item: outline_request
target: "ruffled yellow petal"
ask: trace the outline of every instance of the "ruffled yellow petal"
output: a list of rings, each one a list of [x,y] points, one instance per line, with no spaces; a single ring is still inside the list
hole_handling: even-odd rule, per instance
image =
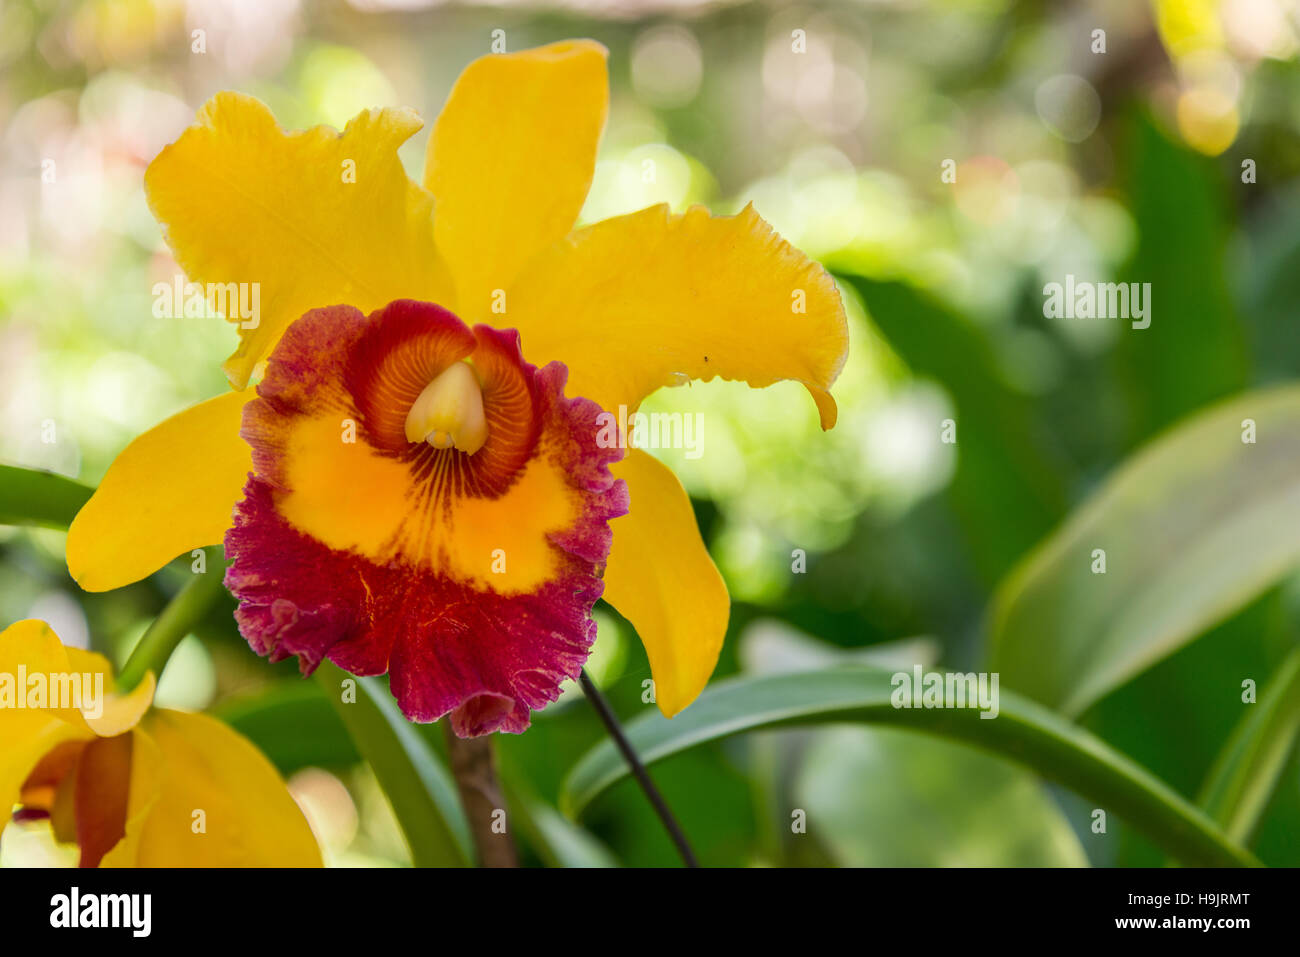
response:
[[[266,356],[287,325],[311,308],[347,302],[367,312],[398,298],[428,299],[450,307],[450,282],[436,252],[432,229],[432,197],[406,177],[396,149],[423,125],[416,114],[406,109],[376,109],[357,114],[341,134],[326,126],[285,134],[265,105],[251,97],[227,92],[216,95],[199,111],[196,124],[158,155],[144,177],[149,203],[180,266],[195,283],[258,283],[260,314],[240,322],[241,345],[224,366],[234,387],[244,388],[257,362]]]
[[[492,320],[520,330],[524,352],[532,363],[563,360],[570,369],[568,394],[590,397],[612,413],[624,404],[631,413],[654,390],[692,378],[744,380],[757,389],[788,378],[801,382],[816,401],[823,429],[835,424],[836,406],[828,391],[844,364],[848,345],[847,324],[839,292],[827,271],[783,240],[750,206],[734,217],[713,217],[700,206],[674,216],[662,205],[581,229],[537,258],[509,292],[507,313]]]
[[[702,541],[688,496],[671,470],[644,452],[632,449],[624,460],[610,467],[615,476],[626,480],[630,501],[629,515],[611,521],[614,542],[605,573],[605,598],[634,625],[646,649],[654,680],[657,705],[670,718],[691,703],[705,686],[717,662],[728,624],[730,604],[726,586]]]
[[[148,714],[135,734],[137,742],[144,736],[157,748],[157,765],[149,771],[156,779],[157,797],[134,832],[131,827],[132,817],[142,810],[143,798],[128,808],[128,831],[122,856],[133,854],[139,867],[184,867],[321,866],[320,849],[303,815],[274,767],[250,742],[219,721],[205,715],[156,709]]]
[[[222,542],[252,463],[250,447],[239,435],[243,405],[256,394],[252,391],[229,393],[201,403],[170,418],[132,441],[113,463],[99,488],[78,514],[69,530],[66,547],[69,572],[83,589],[96,592],[120,587],[149,575],[181,553]]]
[[[486,56],[469,65],[458,80],[433,130],[423,183],[436,197],[435,227],[438,246],[456,283],[458,314],[467,321],[487,321],[492,315],[494,290],[507,290],[529,258],[569,233],[584,202],[594,170],[597,145],[606,118],[608,95],[605,47],[592,41],[580,39],[516,53]]]

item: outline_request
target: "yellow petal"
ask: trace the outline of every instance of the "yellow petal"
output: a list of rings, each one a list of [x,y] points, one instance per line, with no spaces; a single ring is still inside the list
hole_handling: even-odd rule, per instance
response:
[[[456,283],[458,314],[468,322],[488,319],[495,290],[506,290],[530,258],[570,231],[583,204],[594,172],[597,144],[606,119],[608,92],[605,48],[591,40],[558,43],[517,53],[485,56],[469,65],[456,83],[430,137],[424,183],[436,198],[435,228],[438,246]]]
[[[28,677],[39,673],[48,676],[80,676],[77,685],[82,697],[79,708],[11,708],[0,696],[0,798],[0,820],[15,801],[21,785],[38,762],[62,742],[117,736],[134,727],[152,702],[155,686],[154,676],[150,672],[130,694],[116,695],[111,665],[103,655],[81,649],[65,647],[47,623],[33,619],[19,622],[0,632],[0,683],[11,677],[15,682],[21,666]]]
[[[79,867],[97,867],[105,855],[124,839],[129,810],[133,734],[128,733],[112,737],[97,738],[82,747],[75,770],[67,778],[74,788],[75,839],[81,851]],[[58,799],[51,817],[58,818]]]
[[[310,308],[346,303],[368,312],[398,298],[425,299],[452,308],[450,282],[435,249],[432,228],[432,197],[406,177],[396,149],[423,125],[417,115],[408,109],[369,110],[354,117],[341,134],[326,126],[285,134],[265,105],[250,96],[220,92],[199,111],[196,124],[158,155],[145,174],[148,201],[180,266],[195,283],[258,283],[259,315],[240,323],[241,345],[224,366],[234,387],[243,388],[258,361],[266,356],[287,326]]]
[[[22,784],[41,759],[63,741],[93,738],[77,710],[16,707],[17,702],[1,698],[4,703],[0,708],[0,829],[8,818],[10,809],[17,801]],[[26,674],[63,674],[69,671],[68,656],[58,637],[45,622],[32,619],[13,624],[0,633],[0,682],[6,683],[0,694],[26,695],[26,689],[18,687],[19,668],[23,668]]]
[[[12,702],[7,699],[10,693],[27,701],[27,689],[19,686],[19,670],[29,677],[36,675],[62,675],[70,672],[69,650],[64,647],[59,637],[46,622],[36,619],[26,619],[13,624],[0,633],[0,692],[0,727],[6,731],[5,740],[9,737],[9,729],[27,725],[38,716],[52,717],[85,728],[84,722],[76,708],[52,708],[45,706],[51,700],[46,696],[40,708],[19,707],[16,699]],[[104,660],[101,656],[79,651],[78,665],[86,664],[90,659]],[[98,670],[95,663],[82,670]]]
[[[66,547],[69,571],[81,587],[89,592],[118,588],[149,575],[181,553],[222,542],[251,466],[251,450],[239,434],[243,405],[256,394],[251,390],[240,393],[228,393],[201,403],[170,418],[132,441],[113,463],[96,492],[78,514],[69,530]]]
[[[675,217],[662,205],[599,223],[575,233],[536,259],[508,294],[508,310],[499,324],[519,328],[525,357],[537,365],[557,358],[571,369],[567,393],[589,397],[613,413],[624,404],[630,413],[655,389],[691,378],[744,380],[757,389],[788,378],[801,382],[816,401],[823,429],[835,424],[836,406],[828,391],[843,366],[848,346],[847,324],[839,292],[827,272],[779,237],[750,206],[734,217],[712,217],[700,206]]]
[[[137,727],[132,734],[131,763],[124,837],[101,859],[100,866],[104,868],[129,867],[139,866],[139,843],[147,821],[160,795],[161,755],[152,738]]]
[[[118,859],[110,854],[105,863],[133,856],[138,867],[186,867],[321,866],[320,849],[303,815],[274,767],[250,742],[218,720],[205,715],[155,709],[147,715],[135,735],[146,737],[157,749],[157,767],[152,769],[158,794],[136,831],[131,828],[132,818],[146,803],[143,780],[138,804],[128,806],[128,833]]]
[[[148,672],[133,690],[126,694],[116,694],[111,690],[113,686],[111,682],[106,683],[105,700],[99,714],[94,714],[83,708],[82,713],[86,723],[95,734],[101,737],[118,736],[135,727],[152,703],[156,687],[155,677],[152,672]],[[73,669],[80,670],[74,662]],[[70,658],[74,649],[69,649]]]
[[[646,649],[655,683],[656,703],[668,718],[689,705],[705,686],[717,662],[728,623],[730,603],[726,587],[701,538],[689,499],[673,472],[643,451],[632,449],[624,460],[610,467],[615,476],[626,480],[630,501],[629,515],[611,521],[613,545],[606,569],[604,598],[634,625]]]
[[[85,725],[99,737],[112,737],[120,735],[134,727],[152,703],[156,685],[154,674],[149,671],[133,690],[125,694],[118,694],[112,666],[104,655],[73,647],[64,647],[68,670],[75,674],[92,676],[91,680],[96,682],[93,696],[86,698],[79,710]],[[102,703],[98,697],[102,693]]]

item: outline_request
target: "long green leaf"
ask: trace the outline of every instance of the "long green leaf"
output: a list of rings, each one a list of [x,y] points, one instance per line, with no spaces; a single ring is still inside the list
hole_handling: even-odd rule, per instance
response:
[[[1004,690],[1000,695],[1000,713],[993,719],[980,718],[980,711],[968,708],[906,709],[893,707],[891,673],[870,668],[842,667],[830,670],[728,680],[708,688],[692,706],[671,721],[651,712],[626,726],[632,745],[650,763],[710,741],[757,729],[838,722],[863,722],[891,725],[964,741],[1013,760],[1118,814],[1181,862],[1192,865],[1243,866],[1258,863],[1251,854],[1233,843],[1200,811],[1159,780],[1091,734],[1042,707]],[[594,798],[627,774],[626,764],[608,740],[587,753],[570,772],[561,794],[561,808],[572,817],[578,815]]]
[[[1005,685],[1072,716],[1240,608],[1300,561],[1300,387],[1290,386],[1245,394],[1191,418],[1129,459],[1057,532],[1030,554],[1000,586],[992,608],[993,670],[999,672]],[[1243,441],[1247,419],[1254,423],[1254,443]],[[1104,551],[1105,571],[1100,570],[1098,550]]]
[[[829,858],[842,867],[1075,867],[1088,865],[1087,855],[1064,810],[1032,772],[969,745],[892,728],[835,725],[806,735],[809,744],[790,799],[793,806],[806,810],[807,833],[818,838]]]
[[[368,761],[390,803],[408,843],[414,865],[424,867],[466,866],[474,859],[469,830],[452,778],[426,739],[404,718],[387,688],[378,679],[353,677],[328,662],[322,662],[316,673],[327,696],[337,710],[359,751]],[[355,681],[355,701],[344,701],[343,681]]]
[[[1224,830],[1233,840],[1248,843],[1271,799],[1300,733],[1300,647],[1296,647],[1269,680],[1258,703],[1246,705],[1247,711],[1210,771],[1198,803]]]
[[[66,530],[77,513],[93,493],[93,489],[66,477],[47,471],[0,465],[0,525],[31,525]]]
[[[512,818],[518,821],[526,839],[548,867],[567,868],[614,868],[620,865],[608,847],[587,830],[561,814],[544,801],[536,797],[526,784],[513,785],[507,782],[504,787]]]

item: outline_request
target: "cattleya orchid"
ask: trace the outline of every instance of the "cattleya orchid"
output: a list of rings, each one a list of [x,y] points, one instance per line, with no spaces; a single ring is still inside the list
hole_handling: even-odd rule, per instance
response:
[[[659,387],[718,376],[762,387],[790,378],[806,386],[827,429],[837,413],[829,391],[845,360],[848,334],[840,296],[828,273],[780,238],[751,208],[724,218],[697,207],[675,216],[662,205],[573,230],[591,180],[607,107],[606,50],[587,40],[478,59],[461,74],[433,130],[421,187],[405,175],[396,151],[422,124],[409,109],[371,109],[337,132],[324,127],[286,134],[259,100],[222,92],[202,107],[196,123],[154,160],[145,176],[146,195],[178,263],[195,283],[258,283],[261,315],[240,323],[240,345],[224,366],[234,390],[166,420],[124,449],[70,529],[66,553],[71,574],[88,591],[115,588],[144,577],[180,553],[224,540],[240,630],[255,650],[276,660],[295,655],[308,673],[325,657],[357,675],[389,673],[391,690],[408,718],[426,722],[448,715],[459,736],[521,731],[581,668],[596,634],[590,608],[601,595],[634,625],[648,652],[659,707],[670,718],[697,697],[715,666],[730,614],[727,590],[702,541],[687,496],[671,471],[643,451],[600,440],[602,410],[632,412]]]
[[[110,663],[101,655],[65,645],[45,622],[25,619],[0,632],[0,673],[15,683],[0,691],[0,830],[11,816],[23,820],[48,818],[57,841],[78,844],[80,866],[321,866],[321,854],[310,827],[273,766],[250,742],[224,724],[206,715],[151,708],[156,684],[151,672],[130,692],[116,693]],[[52,700],[58,685],[76,689],[77,701]],[[202,828],[195,828],[195,811],[202,811]]]

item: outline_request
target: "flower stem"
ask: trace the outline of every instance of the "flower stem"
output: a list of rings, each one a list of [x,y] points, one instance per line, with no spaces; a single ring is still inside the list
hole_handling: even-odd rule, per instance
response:
[[[517,851],[505,825],[505,801],[495,772],[491,735],[462,739],[455,734],[448,719],[444,724],[451,770],[455,780],[481,866],[492,868],[519,867]]]
[[[687,867],[698,867],[698,863],[684,833],[667,804],[651,779],[647,770],[625,735],[615,714],[584,669],[580,675],[581,687],[629,766],[632,773],[659,817]]]
[[[207,561],[216,567],[195,576],[171,600],[150,625],[132,652],[118,675],[117,683],[121,692],[130,691],[151,670],[158,679],[171,655],[180,642],[191,633],[195,625],[207,612],[223,592],[224,563],[219,551],[209,550]]]

